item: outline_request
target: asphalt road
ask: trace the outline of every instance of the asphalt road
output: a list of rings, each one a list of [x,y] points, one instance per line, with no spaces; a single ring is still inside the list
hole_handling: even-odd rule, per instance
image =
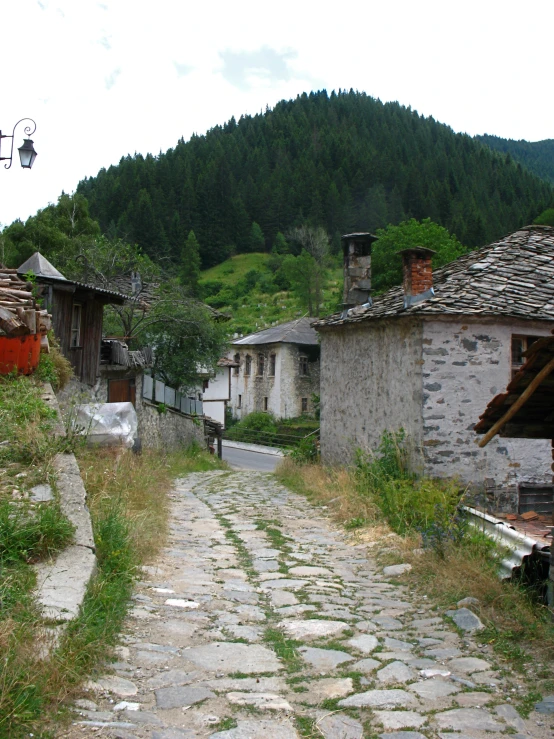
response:
[[[245,469],[269,472],[273,472],[275,468],[282,458],[281,456],[267,454],[229,447],[223,446],[223,460],[227,461],[232,467],[239,469]]]

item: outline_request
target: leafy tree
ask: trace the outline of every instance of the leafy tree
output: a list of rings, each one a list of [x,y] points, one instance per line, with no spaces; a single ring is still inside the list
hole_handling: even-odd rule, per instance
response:
[[[541,213],[533,222],[534,224],[541,225],[545,225],[554,226],[554,208],[548,208]]]
[[[303,307],[307,310],[310,316],[318,316],[322,308],[323,300],[323,293],[326,283],[329,254],[329,237],[321,227],[313,228],[305,225],[292,230],[289,235],[290,240],[300,245],[301,250],[298,256],[290,254],[284,258],[281,269]]]
[[[198,296],[199,292],[198,280],[200,276],[200,267],[201,263],[200,256],[200,246],[193,231],[191,229],[181,251],[181,256],[179,268],[179,276],[181,284],[187,288],[191,295]]]
[[[397,225],[390,225],[383,229],[379,229],[375,232],[378,239],[373,245],[372,252],[372,268],[373,290],[378,293],[402,282],[402,263],[399,251],[407,248],[420,246],[434,250],[433,267],[439,267],[457,258],[467,251],[465,247],[443,227],[435,223],[428,218],[418,221],[412,218]]]

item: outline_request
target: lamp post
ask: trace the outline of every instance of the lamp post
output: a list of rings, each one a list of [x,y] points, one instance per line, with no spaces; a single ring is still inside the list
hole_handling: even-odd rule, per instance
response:
[[[4,135],[0,130],[0,160],[7,160],[7,163],[3,166],[7,169],[11,168],[12,162],[14,142],[15,132],[17,126],[25,121],[29,121],[32,125],[28,125],[24,126],[24,133],[26,137],[21,145],[18,149],[22,168],[31,169],[38,153],[34,150],[33,141],[28,137],[36,131],[36,123],[31,118],[25,118],[20,120],[15,124],[11,135]],[[1,146],[2,140],[7,138],[11,138],[11,147],[9,156],[2,156]]]

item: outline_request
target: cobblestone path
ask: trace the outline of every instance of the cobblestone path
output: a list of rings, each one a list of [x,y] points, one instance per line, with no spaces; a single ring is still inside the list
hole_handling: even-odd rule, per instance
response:
[[[551,737],[550,716],[534,713],[524,721],[511,705],[518,690],[517,679],[494,670],[494,658],[469,635],[460,636],[439,612],[382,571],[367,555],[366,546],[351,546],[342,532],[333,529],[323,512],[278,484],[271,476],[254,472],[214,472],[191,475],[175,485],[170,539],[155,567],[145,568],[144,581],[138,583],[117,662],[109,674],[89,686],[88,699],[79,700],[71,736],[164,739],[294,739],[298,737],[417,739],[481,739],[506,735],[539,739]]]

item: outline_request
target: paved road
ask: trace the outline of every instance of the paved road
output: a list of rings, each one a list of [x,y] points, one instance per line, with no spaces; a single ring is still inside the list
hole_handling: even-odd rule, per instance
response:
[[[477,739],[545,739],[550,736],[550,717],[535,712],[525,721],[514,709],[523,678],[495,665],[489,647],[481,647],[469,632],[461,636],[429,600],[419,596],[369,558],[367,546],[350,544],[344,532],[336,530],[317,508],[285,489],[266,473],[220,471],[194,474],[179,482],[172,496],[172,521],[168,543],[155,564],[144,568],[112,671],[88,685],[87,699],[75,703],[80,714],[64,737],[109,737],[113,739],[294,739],[305,737],[332,739]]]
[[[273,472],[278,463],[281,461],[282,457],[275,455],[261,453],[235,448],[227,447],[224,443],[223,448],[223,459],[229,463],[233,468],[255,470],[265,472]]]

